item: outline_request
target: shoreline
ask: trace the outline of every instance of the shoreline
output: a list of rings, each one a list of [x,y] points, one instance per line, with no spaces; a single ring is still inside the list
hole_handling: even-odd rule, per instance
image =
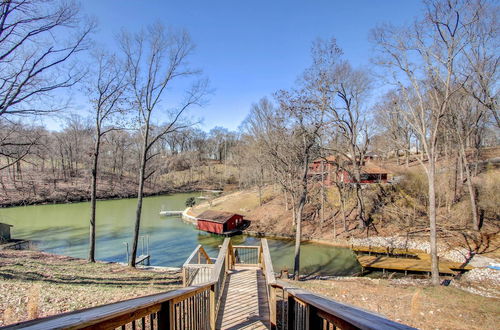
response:
[[[90,202],[90,197],[86,196],[79,196],[77,197],[71,197],[67,199],[61,200],[49,199],[45,199],[30,201],[23,201],[0,203],[0,209],[7,208],[11,208],[25,206],[48,205],[71,204],[77,203]],[[169,195],[180,193],[195,193],[200,191],[195,189],[189,188],[191,189],[173,189],[163,190],[155,192],[144,193],[143,197],[149,197]],[[137,198],[137,193],[135,192],[133,193],[116,195],[112,195],[104,197],[97,198],[97,201],[103,201],[124,199],[128,199]]]

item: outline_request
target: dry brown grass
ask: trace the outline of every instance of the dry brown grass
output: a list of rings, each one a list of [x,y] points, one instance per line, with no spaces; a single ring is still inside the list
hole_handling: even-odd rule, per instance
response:
[[[0,252],[0,326],[27,320],[95,306],[150,294],[172,290],[180,286],[180,277],[178,272],[156,271],[150,271],[135,269],[116,264],[102,263],[89,264],[84,260],[32,251],[12,251],[6,250]]]
[[[498,299],[484,297],[470,293],[451,287],[429,287],[424,283],[396,280],[377,280],[365,278],[352,278],[335,280],[295,282],[292,284],[332,298],[338,301],[354,305],[383,315],[395,321],[422,329],[496,329],[500,323],[500,305]]]

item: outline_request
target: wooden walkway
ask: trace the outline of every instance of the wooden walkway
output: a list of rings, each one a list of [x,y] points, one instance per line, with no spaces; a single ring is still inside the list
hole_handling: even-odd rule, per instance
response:
[[[260,268],[248,266],[236,266],[235,269],[231,270],[226,281],[217,319],[217,329],[268,329],[269,319],[269,312],[267,295],[266,290],[266,282],[264,277]]]

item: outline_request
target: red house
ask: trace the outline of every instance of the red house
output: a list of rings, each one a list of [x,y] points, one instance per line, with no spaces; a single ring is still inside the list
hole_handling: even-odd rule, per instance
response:
[[[217,234],[226,234],[237,231],[242,224],[244,223],[243,216],[235,213],[219,211],[208,210],[197,216],[197,229]]]
[[[321,180],[321,175],[323,172],[323,178],[325,185],[329,186],[337,182],[351,183],[355,182],[354,178],[350,175],[349,170],[352,165],[348,160],[342,162],[342,166],[338,166],[337,160],[333,156],[329,156],[324,159],[316,159],[309,165],[310,173],[316,180]],[[369,157],[365,157],[361,164],[360,183],[385,183],[388,181],[389,171],[374,164]]]

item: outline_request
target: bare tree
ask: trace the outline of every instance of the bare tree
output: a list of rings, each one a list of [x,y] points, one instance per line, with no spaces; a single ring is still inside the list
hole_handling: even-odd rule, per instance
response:
[[[145,181],[154,173],[155,169],[147,169],[148,162],[158,154],[151,151],[153,147],[163,136],[181,128],[179,121],[185,111],[193,106],[201,104],[207,91],[207,81],[203,80],[195,82],[187,92],[186,97],[179,106],[169,112],[163,112],[169,117],[169,121],[160,127],[153,125],[153,114],[161,110],[161,102],[165,97],[166,92],[174,82],[181,78],[194,76],[200,72],[188,67],[187,59],[193,50],[194,46],[187,32],[176,32],[172,30],[167,30],[160,24],[151,25],[147,30],[134,35],[124,32],[121,37],[120,43],[126,59],[128,76],[128,81],[132,90],[133,98],[133,105],[137,110],[137,118],[141,139],[141,147],[139,177],[138,195],[133,243],[129,263],[130,267],[135,267],[137,249],[140,227],[144,187]]]
[[[93,28],[94,24],[88,24],[69,40],[67,36],[77,29],[80,20],[79,13],[79,8],[72,2],[28,0],[1,1],[0,8],[0,81],[0,116],[7,115],[22,115],[46,113],[55,109],[47,107],[48,102],[39,102],[50,92],[58,89],[72,86],[81,79],[83,72],[74,65],[67,65],[74,56],[86,48],[89,35]]]
[[[368,75],[363,71],[354,69],[345,61],[341,57],[342,53],[334,38],[326,41],[317,40],[313,47],[313,64],[306,72],[304,78],[307,90],[313,95],[318,108],[327,113],[329,121],[330,130],[340,137],[335,145],[330,144],[330,152],[333,147],[336,153],[349,160],[343,170],[348,171],[353,179],[357,198],[358,215],[361,228],[366,228],[369,222],[365,214],[364,202],[361,187],[361,169],[369,142],[363,103],[369,89],[369,82]]]
[[[453,106],[454,110],[450,115],[450,122],[453,129],[451,132],[455,138],[459,155],[462,162],[460,162],[466,177],[466,182],[469,193],[471,208],[472,222],[474,230],[478,231],[480,228],[476,192],[472,182],[473,176],[471,169],[470,163],[467,156],[467,150],[471,140],[477,135],[481,133],[479,128],[482,124],[483,120],[486,116],[486,108],[481,103],[475,102],[473,98],[464,93],[457,93],[451,102]]]
[[[309,178],[309,163],[315,156],[319,154],[319,146],[320,132],[323,130],[325,122],[325,108],[310,99],[308,93],[299,91],[300,92],[292,94],[281,90],[277,95],[277,99],[281,110],[289,120],[289,125],[288,129],[292,131],[291,141],[296,141],[295,146],[298,157],[301,173],[297,179],[299,184],[298,195],[298,199],[295,218],[296,226],[296,231],[294,261],[294,279],[299,281],[300,271],[300,250],[302,234],[302,224],[303,212],[307,199],[309,188],[308,184]]]
[[[89,249],[88,261],[95,262],[95,242],[96,220],[96,209],[97,187],[98,165],[102,139],[108,133],[119,128],[113,125],[112,121],[117,114],[123,114],[122,102],[126,87],[124,83],[125,79],[124,72],[114,56],[107,55],[103,52],[100,52],[95,55],[95,61],[96,69],[95,78],[89,83],[88,92],[90,100],[93,105],[94,127],[94,143],[91,185],[91,198],[90,203],[91,207],[90,218]]]
[[[421,20],[417,20],[410,26],[399,29],[389,25],[379,27],[373,31],[373,38],[383,56],[378,60],[380,64],[390,69],[391,75],[401,92],[409,111],[404,113],[406,119],[411,125],[414,131],[418,135],[428,159],[419,156],[419,160],[428,178],[428,185],[431,265],[432,281],[434,285],[439,285],[439,273],[437,251],[436,194],[436,164],[439,154],[439,134],[443,122],[443,118],[449,110],[450,100],[461,84],[455,81],[457,63],[467,41],[465,37],[467,30],[475,20],[476,12],[470,2],[458,0],[444,2],[444,1],[426,1],[425,17]]]
[[[499,4],[494,2],[476,1],[474,9],[476,16],[466,31],[467,36],[467,47],[464,47],[465,61],[461,72],[468,81],[464,86],[475,99],[477,101],[490,111],[495,121],[497,128],[500,128],[500,115],[498,105],[499,89],[498,82],[500,73],[498,69],[500,58],[498,52],[499,32],[500,26],[498,22]]]
[[[412,128],[404,117],[403,112],[406,111],[404,102],[399,94],[393,90],[385,94],[382,101],[376,106],[377,125],[383,128],[388,137],[399,165],[400,161],[399,153],[402,149],[405,154],[405,165],[409,167],[409,158],[411,150],[411,141],[413,134]]]
[[[50,0],[43,1],[37,0],[9,0],[0,2],[0,117],[29,115],[45,113],[56,110],[55,106],[50,106],[49,98],[51,91],[72,86],[82,78],[84,72],[69,61],[87,47],[87,41],[94,25],[89,23],[81,29],[78,26],[80,22],[79,8],[73,2],[62,2]],[[16,142],[20,148],[16,158],[9,157],[8,167],[17,164],[28,156],[37,139],[23,139]],[[0,152],[4,153],[8,152],[5,145],[0,145]],[[68,38],[69,34],[77,30],[81,31]]]

